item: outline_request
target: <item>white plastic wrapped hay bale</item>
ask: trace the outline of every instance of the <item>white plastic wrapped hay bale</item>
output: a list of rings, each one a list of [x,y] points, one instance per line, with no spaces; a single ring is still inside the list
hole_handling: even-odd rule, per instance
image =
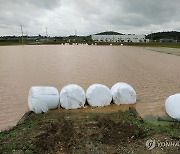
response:
[[[92,85],[87,89],[86,94],[87,101],[90,106],[97,107],[101,107],[110,105],[111,101],[112,101],[112,97],[110,89],[106,86],[101,84],[94,84]]]
[[[173,95],[168,97],[165,102],[165,107],[167,114],[171,117],[175,119],[180,119],[180,93]]]
[[[118,83],[112,86],[111,91],[111,95],[112,93],[114,103],[118,105],[123,104],[134,104],[136,101],[136,93],[135,91],[130,85],[126,83],[121,82],[119,83]]]
[[[79,86],[75,84],[72,84],[68,85],[64,87],[63,88],[60,93],[60,103],[61,107],[65,108],[66,109],[76,109],[84,107],[84,106],[86,99],[84,90]]]
[[[54,109],[58,107],[59,103],[59,93],[57,89],[53,87],[48,87],[40,86],[42,87],[34,86],[36,87],[31,87],[29,91],[28,100],[28,104],[30,111],[32,111],[36,113],[39,113],[46,112],[50,109]]]

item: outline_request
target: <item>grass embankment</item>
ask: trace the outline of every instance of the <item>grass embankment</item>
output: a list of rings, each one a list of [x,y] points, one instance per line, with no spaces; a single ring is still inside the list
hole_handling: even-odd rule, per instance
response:
[[[114,43],[111,45],[121,45],[122,44],[126,46],[132,46],[147,47],[159,47],[174,48],[179,48],[180,50],[180,43],[154,43],[148,42],[150,43]]]
[[[0,40],[0,46],[4,46],[15,45],[21,45],[22,43],[21,42],[9,41],[5,41],[1,42]]]
[[[29,45],[33,43],[34,45],[35,43],[36,42],[28,41],[24,41],[23,43],[20,41],[0,41],[0,46],[5,46],[18,45]]]
[[[129,153],[136,152],[134,153],[146,152],[145,142],[149,139],[153,138],[158,139],[168,139],[172,138],[177,141],[180,137],[180,130],[179,132],[180,124],[178,123],[159,123],[154,124],[145,122],[141,119],[136,117],[132,112],[128,111],[124,112],[104,113],[75,113],[68,111],[58,113],[54,112],[50,112],[46,114],[36,114],[32,113],[26,120],[23,124],[19,125],[11,130],[6,132],[0,133],[0,153],[45,153],[114,153]],[[166,152],[172,151],[173,146],[169,148],[162,149],[158,148],[153,149],[154,153],[160,150],[161,153]],[[174,152],[178,152],[177,146],[174,150],[173,148]]]
[[[127,43],[126,45],[134,46],[149,47],[159,47],[174,48],[180,48],[180,43]]]

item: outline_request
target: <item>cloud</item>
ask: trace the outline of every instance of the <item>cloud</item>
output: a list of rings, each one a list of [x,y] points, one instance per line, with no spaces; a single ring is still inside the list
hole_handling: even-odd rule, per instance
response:
[[[167,0],[110,0],[93,0],[95,1],[87,0],[25,0],[15,0],[17,1],[9,0],[0,0],[0,35],[21,35],[20,26],[22,23],[24,32],[30,35],[39,35],[37,34],[45,35],[45,28],[48,27],[48,34],[52,36],[58,36],[73,35],[76,29],[78,35],[88,35],[94,33],[108,30],[112,30],[124,33],[138,33],[136,34],[144,33],[144,34],[157,31],[176,30],[180,30],[180,17],[179,10],[180,0],[174,0],[171,1]]]

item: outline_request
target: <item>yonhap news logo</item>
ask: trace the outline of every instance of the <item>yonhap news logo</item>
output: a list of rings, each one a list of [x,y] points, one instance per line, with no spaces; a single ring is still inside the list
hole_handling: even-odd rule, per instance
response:
[[[149,150],[153,150],[151,149],[155,148],[156,144],[156,141],[151,139],[150,139],[146,141],[146,148]]]
[[[150,139],[146,141],[146,145],[145,143],[147,149],[150,150],[154,149],[156,147],[160,148],[175,147],[180,147],[180,142],[178,141],[171,141],[173,140],[169,141],[157,141],[154,139]]]

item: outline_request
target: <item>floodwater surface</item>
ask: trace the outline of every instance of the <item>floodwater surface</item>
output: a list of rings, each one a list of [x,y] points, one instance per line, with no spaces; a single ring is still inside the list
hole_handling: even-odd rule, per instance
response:
[[[180,92],[180,56],[165,54],[147,50],[142,48],[119,46],[94,46],[80,45],[76,46],[60,45],[37,45],[35,46],[8,46],[0,47],[0,130],[10,127],[15,125],[25,112],[28,111],[28,104],[27,102],[28,92],[31,86],[54,86],[59,90],[68,84],[74,83],[80,85],[86,90],[91,84],[97,83],[106,84],[110,89],[114,83],[121,82],[126,82],[133,86],[137,93],[137,103],[135,107],[142,117],[152,114],[158,116],[165,115],[164,104],[165,100],[169,95]],[[124,108],[123,106],[116,106],[114,105],[109,108],[110,111]],[[93,109],[99,111],[108,111],[108,107],[104,109]]]

